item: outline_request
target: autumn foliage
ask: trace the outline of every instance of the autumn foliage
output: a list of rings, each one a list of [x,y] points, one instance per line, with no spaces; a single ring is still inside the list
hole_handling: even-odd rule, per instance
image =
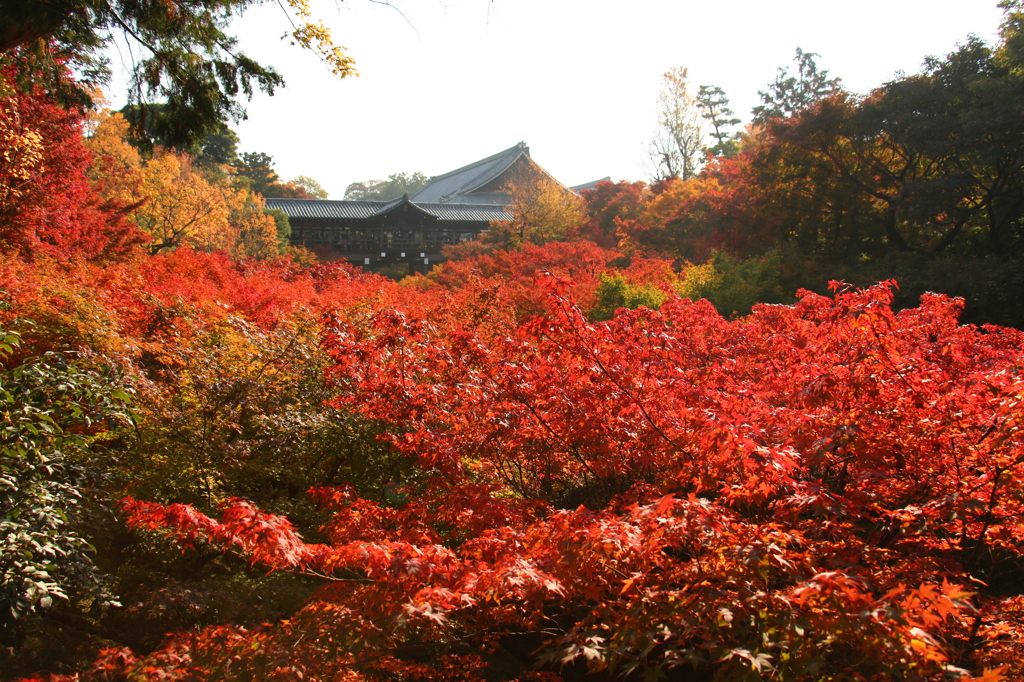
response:
[[[84,139],[80,117],[49,105],[43,93],[0,100],[0,195],[2,378],[0,398],[9,415],[1,461],[31,462],[35,490],[59,489],[44,510],[75,533],[31,550],[28,569],[4,586],[23,607],[18,619],[0,614],[0,642],[14,675],[36,680],[602,680],[1012,680],[1024,678],[1024,436],[1024,333],[1007,327],[961,325],[963,301],[935,293],[897,310],[895,280],[862,289],[834,281],[827,296],[800,290],[793,304],[751,305],[759,274],[736,264],[790,229],[789,238],[827,243],[753,182],[761,172],[813,152],[792,136],[839,99],[768,131],[777,147],[745,148],[684,182],[602,184],[588,196],[589,218],[557,232],[576,239],[506,245],[397,282],[342,264],[302,264],[282,249],[257,198],[232,180],[228,168],[211,173],[172,149],[142,155],[125,140],[123,120],[106,115]],[[90,589],[61,573],[41,575],[61,554],[89,565]],[[0,533],[2,547],[27,546],[21,520],[4,507]],[[777,173],[796,203],[823,205],[798,176]],[[28,478],[9,465],[0,470],[4,490],[20,491]],[[21,379],[33,367],[46,379],[29,392]],[[724,317],[702,294],[726,291]]]
[[[1021,635],[1005,615],[1021,609],[1014,581],[1021,561],[1022,382],[1019,331],[958,326],[956,302],[936,295],[899,314],[890,309],[892,283],[861,292],[839,286],[832,299],[805,293],[796,306],[761,306],[746,318],[728,323],[706,303],[672,299],[659,310],[622,311],[608,323],[592,324],[566,294],[568,281],[539,276],[550,310],[502,331],[479,319],[436,319],[440,308],[403,305],[332,317],[324,344],[334,361],[327,374],[334,408],[385,425],[379,436],[402,459],[402,476],[382,481],[386,495],[366,497],[350,485],[318,488],[311,494],[330,514],[317,543],[304,541],[290,522],[241,499],[227,500],[218,519],[181,504],[164,505],[128,498],[120,509],[131,527],[166,534],[186,547],[220,547],[269,569],[316,576],[323,584],[288,621],[256,628],[216,627],[177,637],[149,656],[108,652],[85,677],[184,675],[198,678],[476,679],[497,667],[495,651],[518,652],[522,676],[530,665],[554,674],[666,672],[710,679],[923,679],[954,675],[1014,679]]]
[[[103,259],[123,255],[143,240],[144,235],[125,219],[127,205],[105,199],[97,193],[87,177],[91,156],[82,143],[81,114],[58,107],[43,93],[23,94],[3,94],[10,86],[10,73],[0,73],[0,247],[19,251],[23,257],[44,253],[60,257],[81,256],[92,259]]]

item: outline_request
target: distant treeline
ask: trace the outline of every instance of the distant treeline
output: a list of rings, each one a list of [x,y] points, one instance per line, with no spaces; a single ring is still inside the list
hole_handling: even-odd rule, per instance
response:
[[[763,97],[767,101],[802,101],[801,106],[756,112],[755,123],[731,137],[729,146],[705,149],[706,163],[688,179],[671,175],[650,183],[606,183],[587,195],[591,220],[574,235],[631,253],[656,254],[702,264],[719,252],[732,257],[723,260],[772,280],[764,290],[792,294],[799,286],[824,291],[829,279],[843,279],[860,285],[895,277],[903,289],[896,303],[913,306],[922,292],[930,289],[966,298],[965,320],[1024,327],[1024,267],[1024,116],[1024,32],[1019,14],[1008,12],[999,43],[993,47],[972,36],[945,58],[928,58],[921,74],[900,77],[861,97],[842,90],[838,80],[825,80],[807,53],[798,52],[799,77],[780,78]],[[696,111],[710,111],[695,98]]]

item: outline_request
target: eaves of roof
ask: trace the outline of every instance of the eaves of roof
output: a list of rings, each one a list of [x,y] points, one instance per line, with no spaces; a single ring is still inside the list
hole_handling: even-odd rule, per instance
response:
[[[405,197],[385,202],[308,199],[283,199],[269,198],[265,200],[266,207],[282,210],[291,218],[336,219],[366,219],[382,216],[406,205],[417,211],[434,217],[441,221],[487,222],[492,221],[509,221],[514,218],[502,205],[483,204],[416,203]]]
[[[417,205],[442,221],[491,222],[489,221],[507,222],[512,221],[514,217],[504,206],[487,204],[483,205],[444,203],[425,203]]]
[[[352,218],[368,218],[373,216],[393,202],[333,200],[313,199],[290,199],[266,198],[265,207],[282,210],[291,218],[320,218],[329,219]]]

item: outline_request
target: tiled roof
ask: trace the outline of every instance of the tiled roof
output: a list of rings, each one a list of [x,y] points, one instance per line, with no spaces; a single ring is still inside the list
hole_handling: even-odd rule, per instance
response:
[[[572,191],[577,194],[583,191],[595,189],[600,182],[611,181],[610,175],[606,177],[586,183],[570,187],[568,188]]]
[[[266,198],[265,203],[266,208],[281,209],[291,218],[370,218],[392,202],[328,200],[316,199],[298,199]]]
[[[427,202],[434,203],[465,203],[473,198],[464,196],[492,181],[506,170],[522,155],[529,156],[529,149],[523,141],[516,145],[499,153],[450,172],[431,178],[427,185],[417,192],[412,198],[417,203]]]
[[[503,206],[508,206],[511,202],[511,197],[507,192],[490,191],[482,192],[484,191],[457,195],[446,200],[444,203],[450,203],[473,204],[480,205],[489,204]]]
[[[495,205],[452,204],[446,203],[418,203],[417,206],[443,221],[512,221],[514,216],[506,210],[504,206]]]
[[[291,218],[352,219],[364,219],[385,214],[404,204],[408,204],[443,221],[511,221],[514,217],[500,205],[485,205],[411,202],[407,196],[403,198],[385,202],[375,201],[355,201],[308,199],[287,199],[269,198],[265,200],[266,207],[282,210]]]

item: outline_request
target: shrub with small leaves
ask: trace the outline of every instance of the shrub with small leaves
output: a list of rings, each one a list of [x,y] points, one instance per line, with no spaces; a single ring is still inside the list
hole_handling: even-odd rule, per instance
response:
[[[98,572],[90,557],[91,547],[76,527],[76,514],[91,486],[95,471],[96,444],[111,425],[129,420],[125,405],[128,395],[115,387],[115,383],[68,353],[48,352],[35,357],[22,358],[21,337],[13,331],[0,330],[0,359],[9,366],[0,371],[0,636],[9,637],[15,635],[20,618],[51,606],[57,600],[104,597]]]

